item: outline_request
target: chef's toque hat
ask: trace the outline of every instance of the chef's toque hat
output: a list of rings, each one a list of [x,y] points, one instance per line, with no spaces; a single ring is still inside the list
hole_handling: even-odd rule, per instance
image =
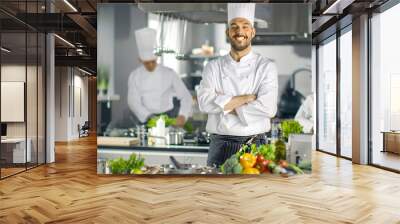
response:
[[[227,5],[228,11],[228,24],[230,23],[232,19],[237,18],[239,17],[244,18],[250,21],[252,25],[254,24],[255,4],[256,3],[228,3],[228,7]]]
[[[158,57],[154,54],[154,50],[156,46],[156,37],[157,33],[155,29],[149,28],[143,28],[135,31],[136,42],[139,54],[139,58],[144,61],[149,61],[154,60]]]

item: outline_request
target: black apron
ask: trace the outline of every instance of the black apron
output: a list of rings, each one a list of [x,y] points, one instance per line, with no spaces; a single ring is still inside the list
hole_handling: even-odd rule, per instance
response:
[[[223,135],[211,134],[211,140],[209,149],[207,162],[207,166],[214,166],[219,167],[229,158],[234,154],[238,152],[241,147],[248,142],[251,138],[255,136],[254,140],[250,143],[258,145],[266,144],[266,138],[264,134],[262,134],[251,136],[235,136]]]

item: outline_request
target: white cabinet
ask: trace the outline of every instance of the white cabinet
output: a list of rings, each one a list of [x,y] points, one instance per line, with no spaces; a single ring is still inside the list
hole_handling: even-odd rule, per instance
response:
[[[1,141],[2,147],[4,147],[3,151],[10,151],[11,154],[12,152],[12,163],[20,163],[31,162],[32,152],[31,154],[32,143],[31,139],[27,138],[27,146],[25,151],[25,145],[26,143],[24,138],[8,138],[6,139],[2,139]]]

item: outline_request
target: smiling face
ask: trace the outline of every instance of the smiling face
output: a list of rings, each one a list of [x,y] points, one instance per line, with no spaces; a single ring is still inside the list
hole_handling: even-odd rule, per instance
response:
[[[230,21],[229,26],[229,27],[226,32],[231,44],[231,47],[236,51],[241,51],[246,49],[251,46],[251,40],[254,38],[255,34],[255,30],[249,20],[248,20],[244,18],[235,18]]]

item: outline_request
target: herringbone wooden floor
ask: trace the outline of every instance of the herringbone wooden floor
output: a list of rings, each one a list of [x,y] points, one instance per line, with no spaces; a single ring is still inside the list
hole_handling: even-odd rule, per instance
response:
[[[0,181],[0,223],[172,223],[316,223],[370,223],[377,224],[400,223],[400,175],[367,166],[353,165],[348,161],[317,152],[313,154],[313,174],[286,178],[270,176],[260,177],[209,178],[205,177],[100,177],[96,175],[96,139],[92,137],[80,141],[57,145],[55,164],[40,167],[7,179]]]

